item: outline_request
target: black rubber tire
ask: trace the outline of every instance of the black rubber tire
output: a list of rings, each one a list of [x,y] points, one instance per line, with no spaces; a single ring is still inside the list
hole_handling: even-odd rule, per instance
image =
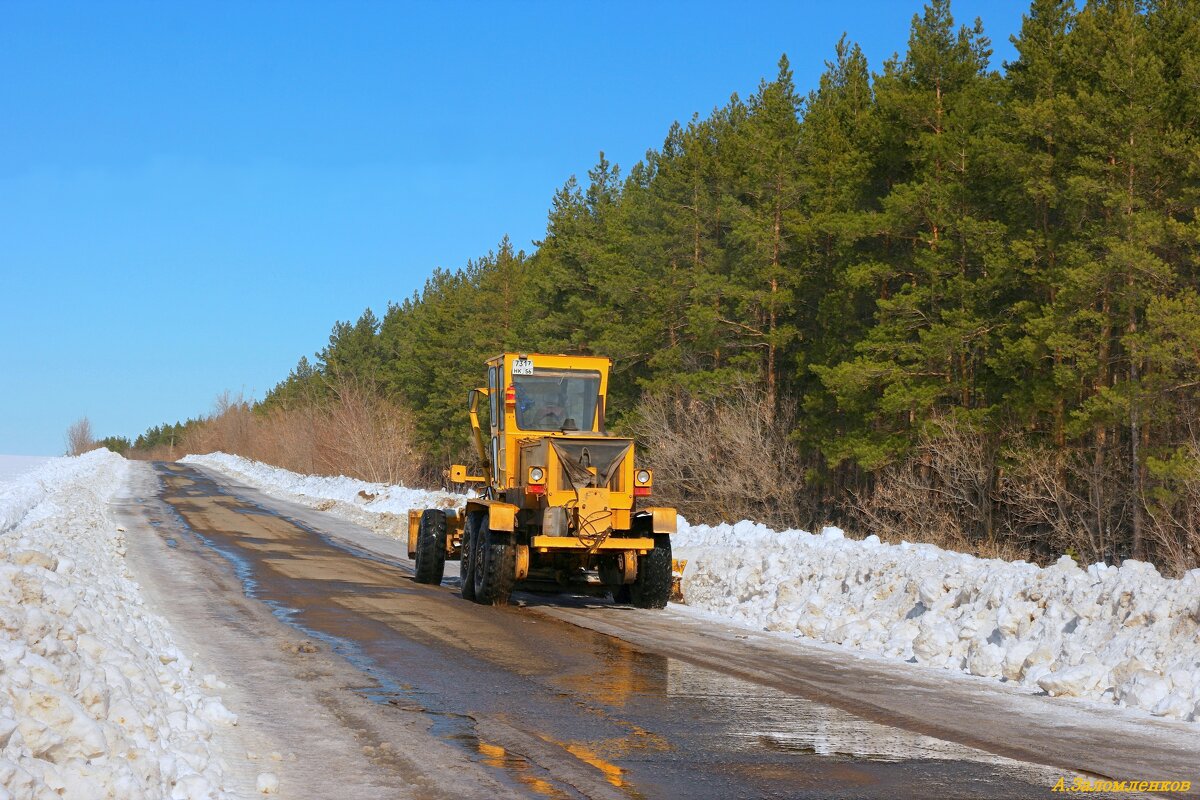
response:
[[[464,531],[460,559],[460,595],[465,599],[474,601],[476,597],[475,592],[474,564],[475,558],[475,539],[479,527],[484,516],[483,512],[471,512],[467,516],[464,526]]]
[[[439,585],[443,576],[446,557],[446,517],[443,511],[436,509],[426,509],[422,514],[419,525],[415,561],[414,579],[419,583]]]
[[[496,606],[507,606],[515,582],[515,547],[512,541],[512,534],[504,532],[493,532],[488,526],[484,517],[477,528],[473,553],[475,602]]]
[[[658,609],[665,608],[670,597],[672,582],[672,554],[669,536],[661,535],[655,537],[655,547],[639,559],[636,580],[629,586],[630,602],[637,608]]]

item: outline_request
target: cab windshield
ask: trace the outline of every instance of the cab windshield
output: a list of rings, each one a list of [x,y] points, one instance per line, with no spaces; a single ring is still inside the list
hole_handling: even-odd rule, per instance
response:
[[[599,371],[539,369],[535,368],[532,375],[512,375],[516,398],[516,418],[519,429],[530,431],[551,431],[574,430],[592,432],[596,430],[596,416],[600,387]]]

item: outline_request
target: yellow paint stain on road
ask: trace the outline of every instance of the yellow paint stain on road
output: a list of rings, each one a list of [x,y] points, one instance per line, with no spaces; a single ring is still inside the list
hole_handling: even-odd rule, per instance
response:
[[[566,743],[563,747],[575,757],[601,771],[607,781],[612,785],[619,788],[624,786],[624,769],[603,759],[588,747],[578,743]]]
[[[620,788],[624,786],[624,769],[602,758],[587,744],[579,742],[563,742],[547,735],[538,733],[538,737],[547,742],[558,746],[570,753],[574,757],[600,771],[611,785]]]
[[[548,781],[528,772],[531,767],[530,762],[520,754],[511,754],[503,747],[478,740],[476,747],[480,754],[484,756],[483,763],[491,767],[508,771],[519,782],[541,796],[553,798],[567,798],[568,796]]]

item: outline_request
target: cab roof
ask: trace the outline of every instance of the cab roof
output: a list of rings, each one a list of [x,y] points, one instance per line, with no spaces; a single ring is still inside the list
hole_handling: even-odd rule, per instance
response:
[[[612,361],[609,357],[579,354],[558,354],[512,351],[508,351],[488,359],[486,363],[492,365],[516,358],[525,358],[537,361],[549,361],[550,366],[566,367],[574,364],[595,366],[602,365],[611,365]]]

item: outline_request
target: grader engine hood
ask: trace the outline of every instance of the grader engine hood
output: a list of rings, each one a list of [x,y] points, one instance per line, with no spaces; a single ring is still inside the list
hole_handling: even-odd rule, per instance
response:
[[[549,443],[563,469],[563,486],[579,490],[590,488],[608,487],[633,447],[633,441],[629,439],[568,439],[552,438]]]

